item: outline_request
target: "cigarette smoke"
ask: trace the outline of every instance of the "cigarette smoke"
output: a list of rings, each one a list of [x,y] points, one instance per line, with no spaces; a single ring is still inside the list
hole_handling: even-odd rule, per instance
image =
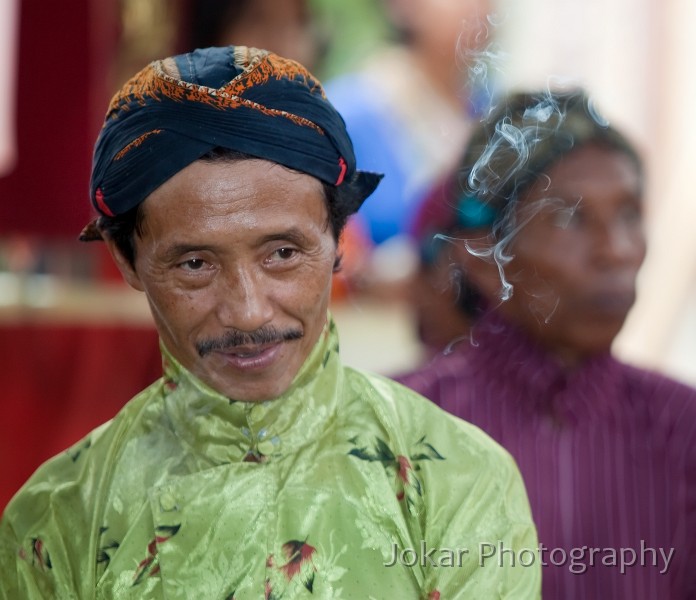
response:
[[[527,204],[521,211],[517,201],[520,191],[536,179],[547,176],[534,171],[530,162],[537,160],[535,153],[541,144],[549,145],[549,140],[553,140],[553,152],[560,154],[573,147],[575,140],[567,131],[559,131],[564,125],[566,114],[559,91],[577,86],[570,80],[550,77],[545,90],[540,90],[533,104],[526,107],[521,115],[513,115],[506,110],[495,80],[497,75],[502,73],[507,56],[492,40],[494,31],[505,20],[492,13],[482,31],[489,43],[478,47],[457,47],[457,63],[468,70],[468,86],[474,97],[487,99],[487,105],[479,111],[479,117],[486,126],[488,133],[485,144],[478,153],[474,163],[466,172],[458,174],[459,197],[466,195],[475,197],[479,202],[489,204],[496,209],[497,217],[492,227],[492,235],[485,238],[494,242],[486,242],[483,238],[457,237],[440,233],[434,238],[452,243],[463,243],[470,254],[480,259],[496,263],[501,283],[499,298],[501,302],[511,299],[514,289],[513,284],[507,279],[505,268],[513,258],[510,248],[518,232],[542,209],[559,211],[558,226],[567,226],[581,198],[571,207],[558,198],[546,198]],[[588,114],[599,127],[606,128],[610,124],[597,111],[590,99],[586,107]],[[492,114],[500,115],[494,123],[490,122]]]

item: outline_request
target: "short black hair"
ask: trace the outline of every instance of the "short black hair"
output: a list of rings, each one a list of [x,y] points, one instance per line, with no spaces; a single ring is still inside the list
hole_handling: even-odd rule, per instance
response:
[[[592,143],[623,153],[632,161],[639,175],[642,187],[643,169],[641,157],[629,139],[605,119],[597,110],[591,97],[581,87],[567,90],[549,90],[530,92],[513,92],[501,98],[486,118],[474,128],[459,166],[451,193],[457,208],[466,197],[474,197],[481,203],[490,207],[497,214],[492,227],[494,234],[507,235],[516,204],[534,182],[554,164],[574,149]],[[468,229],[464,223],[458,222],[459,228]]]

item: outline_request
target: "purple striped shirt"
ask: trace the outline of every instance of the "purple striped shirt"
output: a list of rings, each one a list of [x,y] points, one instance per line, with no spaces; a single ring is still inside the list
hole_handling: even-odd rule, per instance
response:
[[[448,411],[482,428],[514,456],[524,478],[538,531],[543,569],[543,597],[547,599],[665,599],[676,600],[696,598],[696,390],[657,374],[624,365],[606,354],[592,359],[571,373],[523,334],[495,317],[487,317],[474,328],[471,342],[460,342],[451,354],[439,356],[421,370],[396,378]]]

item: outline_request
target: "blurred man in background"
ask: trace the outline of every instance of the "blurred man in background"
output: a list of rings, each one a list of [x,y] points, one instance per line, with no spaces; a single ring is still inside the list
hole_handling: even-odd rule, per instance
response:
[[[583,91],[515,94],[503,100],[475,131],[448,194],[431,199],[442,206],[425,208],[449,212],[449,223],[423,241],[431,254],[444,253],[462,286],[458,304],[472,322],[468,336],[420,370],[399,379],[449,411],[483,428],[514,455],[526,482],[542,548],[543,598],[581,598],[684,599],[696,597],[696,400],[695,391],[665,377],[623,364],[612,357],[609,350],[634,301],[636,277],[645,255],[642,163],[632,144],[600,117]]]

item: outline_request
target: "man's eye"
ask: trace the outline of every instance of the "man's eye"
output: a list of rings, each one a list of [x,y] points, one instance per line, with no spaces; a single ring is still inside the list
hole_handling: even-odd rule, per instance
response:
[[[582,224],[583,220],[583,213],[575,207],[567,208],[559,209],[554,215],[553,221],[555,226],[565,229]]]
[[[581,202],[581,198],[578,198],[575,202],[571,204],[559,199],[559,205],[554,209],[553,213],[552,221],[555,226],[563,229],[567,229],[571,227],[578,227],[584,224],[585,216]]]
[[[274,254],[281,260],[287,260],[291,258],[295,255],[296,251],[295,249],[286,247],[276,250]]]
[[[197,271],[202,269],[205,265],[205,261],[201,259],[197,258],[193,258],[180,263],[180,267],[186,270],[193,271]]]
[[[623,221],[627,222],[636,223],[634,222],[641,223],[642,221],[642,206],[638,203],[625,204],[625,205],[621,207],[620,213],[620,217]]]

